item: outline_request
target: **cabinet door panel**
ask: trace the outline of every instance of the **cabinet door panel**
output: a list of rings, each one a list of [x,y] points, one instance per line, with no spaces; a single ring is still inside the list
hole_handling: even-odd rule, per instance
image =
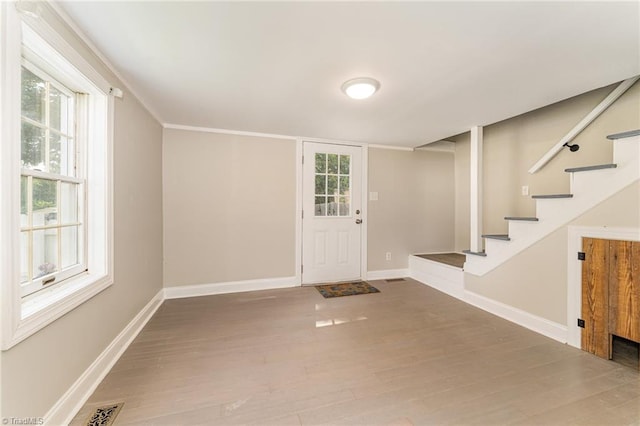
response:
[[[586,256],[582,266],[582,318],[585,322],[585,327],[582,331],[582,349],[605,359],[609,359],[609,342],[608,319],[609,310],[608,306],[609,254],[609,241],[600,239],[588,238],[583,238],[582,246]]]
[[[609,256],[610,261],[609,274],[609,333],[640,343],[640,242],[620,241],[610,241]]]

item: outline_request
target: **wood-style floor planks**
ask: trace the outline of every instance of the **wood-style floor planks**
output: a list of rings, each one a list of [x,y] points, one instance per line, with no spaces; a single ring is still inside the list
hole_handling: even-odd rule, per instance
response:
[[[435,254],[416,254],[415,256],[429,260],[445,264],[459,268],[463,268],[466,257],[464,254],[456,253],[439,253]]]
[[[333,424],[338,425],[503,424],[640,424],[640,373],[554,341],[468,305],[410,279],[401,283],[372,282],[382,293],[325,299],[313,288],[295,288],[172,300],[167,300],[105,378],[71,424],[80,426],[94,408],[112,401],[126,402],[114,425],[138,424],[171,425],[234,425],[238,424],[291,425]]]

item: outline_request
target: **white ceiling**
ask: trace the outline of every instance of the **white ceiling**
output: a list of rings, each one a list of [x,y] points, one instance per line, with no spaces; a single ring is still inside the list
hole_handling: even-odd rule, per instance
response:
[[[461,133],[476,125],[487,125],[578,94],[640,74],[640,2],[405,2],[137,2],[61,2],[64,10],[123,76],[130,86],[163,123],[414,147]],[[344,80],[368,75],[381,81],[381,90],[367,101],[350,100],[339,89]]]

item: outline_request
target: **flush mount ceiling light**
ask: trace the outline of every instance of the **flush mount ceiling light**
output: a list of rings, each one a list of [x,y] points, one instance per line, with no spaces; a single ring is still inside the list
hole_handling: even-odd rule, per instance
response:
[[[341,88],[344,93],[348,96],[353,99],[365,99],[373,95],[380,87],[380,83],[376,80],[372,78],[366,77],[362,77],[349,80],[344,83]]]

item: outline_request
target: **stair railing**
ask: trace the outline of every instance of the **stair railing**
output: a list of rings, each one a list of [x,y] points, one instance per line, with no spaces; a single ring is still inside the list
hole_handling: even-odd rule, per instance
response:
[[[567,147],[572,140],[587,127],[623,94],[640,78],[640,75],[623,81],[601,102],[588,114],[539,160],[529,170],[529,174],[534,174],[547,164],[553,158],[565,147]]]

